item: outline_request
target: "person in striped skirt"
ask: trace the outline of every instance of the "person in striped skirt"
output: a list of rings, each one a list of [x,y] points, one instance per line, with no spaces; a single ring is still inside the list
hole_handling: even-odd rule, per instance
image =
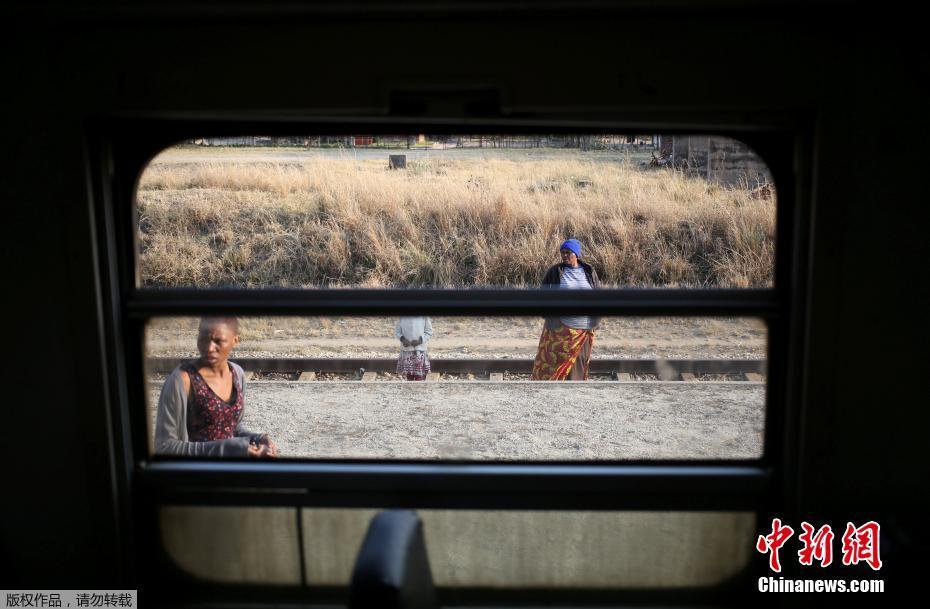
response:
[[[395,328],[395,336],[402,343],[396,371],[407,380],[414,381],[424,381],[430,370],[430,363],[428,357],[428,344],[433,332],[430,318],[425,316],[414,316],[412,317],[401,317],[397,322]]]

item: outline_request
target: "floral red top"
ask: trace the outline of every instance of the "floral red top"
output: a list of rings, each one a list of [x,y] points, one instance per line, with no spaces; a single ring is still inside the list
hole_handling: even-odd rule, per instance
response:
[[[243,392],[239,381],[230,364],[230,371],[233,375],[233,393],[229,402],[224,401],[212,390],[193,364],[183,364],[181,369],[188,373],[191,381],[191,395],[188,405],[188,433],[190,441],[213,441],[233,438],[242,415],[243,407]]]

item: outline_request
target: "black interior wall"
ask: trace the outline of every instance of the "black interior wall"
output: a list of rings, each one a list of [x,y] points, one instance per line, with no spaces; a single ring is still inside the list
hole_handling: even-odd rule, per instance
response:
[[[915,17],[885,5],[732,3],[703,1],[692,5],[616,3],[585,5],[540,4],[535,9],[442,4],[435,11],[417,3],[405,13],[379,9],[323,11],[305,7],[218,3],[189,8],[173,3],[101,10],[84,6],[8,9],[2,56],[6,107],[1,251],[4,261],[6,399],[3,408],[5,460],[0,508],[0,579],[5,587],[87,588],[134,587],[120,563],[121,543],[128,543],[113,494],[117,474],[109,432],[101,292],[93,244],[95,219],[86,143],[96,119],[107,116],[306,115],[385,115],[392,91],[441,87],[498,89],[503,116],[558,117],[639,116],[678,126],[706,119],[735,124],[765,116],[786,117],[812,140],[813,245],[810,251],[808,318],[806,346],[807,361],[795,487],[788,489],[799,515],[811,521],[874,518],[896,523],[908,548],[925,547],[917,516],[926,510],[927,459],[923,456],[925,412],[926,225],[918,216],[926,202],[921,149],[928,133],[922,84],[928,80],[928,58]],[[430,110],[456,119],[456,106]]]

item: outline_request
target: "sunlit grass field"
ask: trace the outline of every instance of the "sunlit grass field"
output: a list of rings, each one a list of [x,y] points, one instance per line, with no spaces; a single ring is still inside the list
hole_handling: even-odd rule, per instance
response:
[[[558,261],[558,245],[569,236],[583,242],[583,259],[594,265],[605,284],[615,286],[764,287],[773,285],[775,199],[754,198],[748,187],[727,188],[671,170],[648,170],[621,154],[554,150],[542,155],[509,150],[463,155],[448,151],[409,161],[407,170],[388,170],[387,159],[329,155],[287,156],[272,149],[254,150],[240,158],[221,149],[180,149],[163,152],[144,172],[137,191],[141,278],[145,286],[434,287],[537,286],[547,267]]]

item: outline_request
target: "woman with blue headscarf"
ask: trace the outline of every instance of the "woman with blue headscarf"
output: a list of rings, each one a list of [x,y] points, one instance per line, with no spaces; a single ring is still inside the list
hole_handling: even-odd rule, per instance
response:
[[[541,336],[532,374],[532,380],[587,380],[594,338],[594,333],[600,318],[584,315],[569,315],[560,317],[547,318]],[[542,284],[542,288],[573,289],[597,289],[600,285],[596,272],[591,265],[581,260],[581,243],[573,238],[563,242],[560,247],[561,263],[552,266],[545,275]]]

